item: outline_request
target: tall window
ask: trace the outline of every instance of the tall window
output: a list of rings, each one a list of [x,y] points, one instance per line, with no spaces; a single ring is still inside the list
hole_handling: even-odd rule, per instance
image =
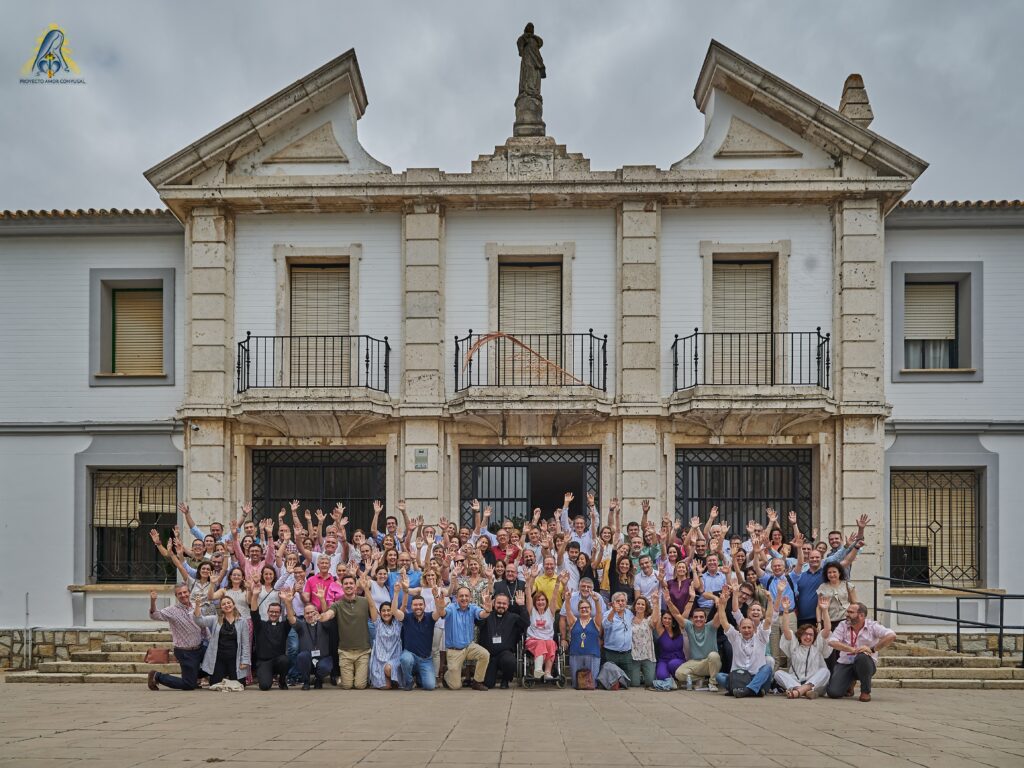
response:
[[[904,364],[907,369],[949,369],[958,367],[957,332],[957,283],[907,283],[904,287]]]
[[[165,544],[177,520],[177,474],[175,470],[145,471],[133,470],[119,471],[97,470],[92,477],[92,506],[91,517],[94,549],[93,572],[98,581],[146,582],[174,582],[173,567],[161,558],[150,540],[150,530],[156,528]]]
[[[112,374],[140,376],[164,374],[163,305],[163,292],[161,288],[147,289],[118,289],[111,292],[112,337],[111,346],[111,370]]]
[[[498,299],[499,331],[511,335],[515,340],[499,339],[497,362],[499,368],[497,380],[503,385],[558,384],[568,383],[566,371],[567,361],[572,361],[572,350],[567,348],[562,333],[562,264],[518,264],[508,263],[499,265],[499,284]]]
[[[293,266],[291,270],[291,337],[290,356],[291,380],[294,386],[313,387],[329,387],[346,386],[351,382],[352,358],[352,346],[348,337],[350,330],[349,316],[350,278],[348,265]]]
[[[708,384],[771,384],[772,326],[772,264],[767,262],[714,262],[712,274],[712,336],[709,341],[705,365],[711,364],[707,379]]]
[[[941,586],[975,587],[979,585],[980,531],[978,473],[974,471],[892,471],[890,479],[891,561],[891,577]]]

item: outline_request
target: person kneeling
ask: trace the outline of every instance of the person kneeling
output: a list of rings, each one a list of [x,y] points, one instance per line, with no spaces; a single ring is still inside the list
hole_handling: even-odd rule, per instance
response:
[[[717,673],[718,685],[727,687],[727,692],[737,697],[755,696],[763,696],[772,679],[772,665],[766,659],[772,621],[777,609],[766,611],[763,623],[756,627],[751,619],[745,618],[741,621],[738,630],[727,623],[726,608],[730,590],[727,584],[718,601],[718,616],[720,625],[727,627],[725,633],[733,654],[731,673]],[[780,598],[784,593],[780,590]]]
[[[327,611],[326,616],[319,613],[312,603],[305,605],[303,618],[296,618],[292,602],[293,593],[289,590],[282,590],[281,595],[286,604],[289,623],[295,627],[299,640],[299,649],[297,657],[297,665],[300,678],[303,682],[302,689],[309,690],[311,673],[315,680],[315,689],[322,689],[324,680],[331,675],[333,664],[331,657],[331,649],[330,636],[327,625],[323,623],[334,618],[332,611]]]
[[[860,702],[870,702],[871,682],[877,666],[878,651],[895,641],[897,633],[875,621],[867,619],[867,607],[862,603],[853,603],[846,609],[846,617],[835,629],[829,644],[840,651],[839,659],[833,671],[826,690],[829,698],[840,698],[853,695],[855,683],[860,682]]]
[[[795,635],[790,631],[790,601],[785,597],[782,603],[783,611],[781,620],[782,632],[781,650],[789,661],[789,669],[776,671],[775,680],[786,692],[787,697],[793,699],[804,697],[812,699],[823,693],[829,680],[829,672],[825,660],[832,650],[826,643],[831,633],[831,624],[828,614],[829,597],[821,596],[818,603],[819,620],[823,623],[821,631],[817,633],[812,623],[799,626]]]

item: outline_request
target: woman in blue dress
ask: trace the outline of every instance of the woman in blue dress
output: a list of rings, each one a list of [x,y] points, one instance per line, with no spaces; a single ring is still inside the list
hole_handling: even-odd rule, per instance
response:
[[[401,686],[401,673],[400,658],[402,653],[401,634],[402,624],[394,619],[391,602],[382,602],[378,609],[373,600],[367,600],[375,632],[369,666],[369,680],[372,687],[379,689]],[[401,605],[407,593],[407,584],[403,581],[395,585],[395,603]]]

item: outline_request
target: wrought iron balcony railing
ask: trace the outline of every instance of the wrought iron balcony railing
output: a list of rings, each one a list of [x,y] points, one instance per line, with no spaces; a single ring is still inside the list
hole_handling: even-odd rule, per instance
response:
[[[479,386],[518,387],[588,387],[606,392],[607,378],[607,335],[598,338],[591,328],[587,333],[521,334],[515,335],[499,332],[475,335],[471,329],[465,338],[455,337],[455,356],[454,367],[456,391]]]
[[[241,393],[253,388],[363,388],[389,393],[390,349],[388,338],[378,339],[365,335],[335,336],[253,336],[248,332],[244,341],[239,342],[236,368],[237,391]]]
[[[693,334],[685,337],[676,336],[672,345],[673,359],[673,392],[700,386],[804,386],[830,389],[830,334],[822,334],[820,327],[812,332],[740,332],[702,333],[695,328]]]

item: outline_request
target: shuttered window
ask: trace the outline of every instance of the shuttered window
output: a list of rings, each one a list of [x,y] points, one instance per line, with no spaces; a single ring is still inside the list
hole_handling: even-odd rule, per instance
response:
[[[358,352],[357,347],[350,338],[350,274],[347,264],[321,267],[307,266],[293,266],[291,270],[291,340],[287,353],[292,385],[303,387],[327,387],[348,386],[352,380],[353,352]]]
[[[904,288],[904,324],[905,364],[907,368],[922,369],[956,368],[957,360],[957,285],[953,283],[907,283]]]
[[[566,341],[562,336],[562,268],[560,264],[499,264],[499,331],[514,336],[519,343],[501,338],[497,344],[495,363],[498,367],[496,380],[505,385],[559,385],[570,383],[565,371],[567,357],[572,360],[572,350],[567,348]]]
[[[772,264],[768,262],[723,263],[715,262],[712,271],[712,334],[707,341],[708,347],[705,359],[705,376],[708,384],[771,384],[772,318]]]
[[[112,373],[124,375],[163,375],[164,350],[163,345],[163,291],[159,289],[112,290]]]
[[[315,267],[296,267],[291,270],[291,336],[347,335],[349,331],[349,305],[350,287],[349,270],[347,266]]]

